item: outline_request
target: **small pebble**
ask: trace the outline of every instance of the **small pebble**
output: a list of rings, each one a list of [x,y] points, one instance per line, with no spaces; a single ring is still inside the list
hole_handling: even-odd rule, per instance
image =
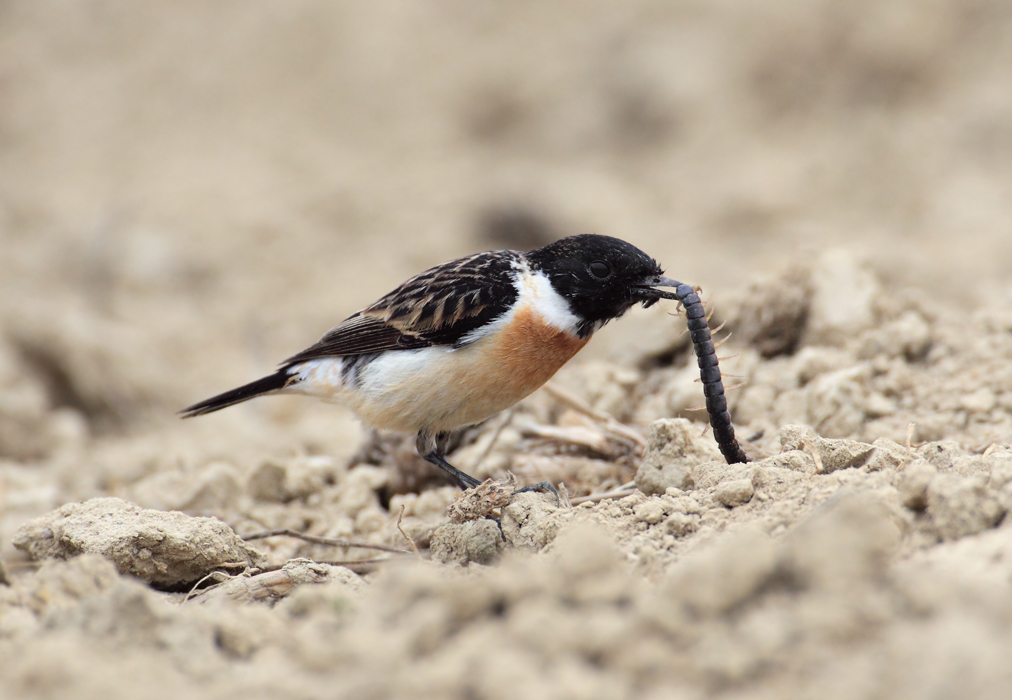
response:
[[[715,495],[716,500],[722,504],[730,508],[742,505],[748,502],[752,499],[754,492],[754,487],[751,479],[737,479],[731,481],[723,482],[717,487]]]

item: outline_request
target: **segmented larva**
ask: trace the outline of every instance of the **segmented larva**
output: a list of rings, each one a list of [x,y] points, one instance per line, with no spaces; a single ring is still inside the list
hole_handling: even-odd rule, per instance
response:
[[[717,356],[703,305],[694,288],[684,283],[677,283],[674,296],[684,307],[689,332],[696,354],[708,414],[714,437],[728,464],[743,463],[750,461],[735,438],[734,429],[728,409]]]

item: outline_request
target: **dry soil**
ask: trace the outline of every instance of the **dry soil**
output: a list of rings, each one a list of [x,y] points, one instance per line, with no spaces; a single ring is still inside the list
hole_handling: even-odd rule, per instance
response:
[[[996,698],[1012,693],[1012,282],[1012,9],[1006,0],[512,2],[147,2],[0,1],[0,698],[35,698]],[[466,502],[412,454],[413,440],[365,432],[340,408],[298,399],[264,399],[190,422],[174,416],[183,406],[258,376],[415,271],[480,249],[536,246],[562,235],[589,231],[623,237],[658,257],[671,277],[699,285],[730,339],[721,349],[732,414],[751,464],[725,466],[706,430],[694,363],[674,305],[637,311],[606,328],[543,392],[458,437],[450,461],[497,486]],[[377,547],[337,547],[284,536],[239,540],[275,528]],[[512,494],[511,473],[522,483],[564,483],[562,502],[540,493]]]

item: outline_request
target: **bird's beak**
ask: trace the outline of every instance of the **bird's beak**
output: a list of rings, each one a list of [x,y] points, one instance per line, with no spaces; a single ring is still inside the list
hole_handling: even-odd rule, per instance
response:
[[[645,300],[655,301],[659,299],[679,300],[673,292],[662,291],[655,287],[668,287],[675,288],[681,286],[681,283],[665,276],[658,275],[646,278],[633,287],[635,294]]]

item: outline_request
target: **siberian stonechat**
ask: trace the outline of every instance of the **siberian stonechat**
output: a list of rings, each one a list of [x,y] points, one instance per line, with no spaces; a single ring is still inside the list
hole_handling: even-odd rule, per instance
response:
[[[580,350],[596,331],[640,302],[646,308],[663,298],[683,303],[696,353],[714,437],[729,463],[749,460],[735,439],[704,308],[693,288],[664,276],[658,263],[633,245],[612,237],[586,234],[568,237],[528,252],[507,250],[480,253],[439,265],[416,275],[371,305],[347,318],[318,342],[284,361],[275,373],[184,409],[183,417],[199,416],[266,394],[304,394],[343,404],[372,427],[415,432],[417,452],[426,460],[446,471],[463,488],[475,487],[480,482],[449,464],[444,457],[448,431],[482,421],[529,396]]]

